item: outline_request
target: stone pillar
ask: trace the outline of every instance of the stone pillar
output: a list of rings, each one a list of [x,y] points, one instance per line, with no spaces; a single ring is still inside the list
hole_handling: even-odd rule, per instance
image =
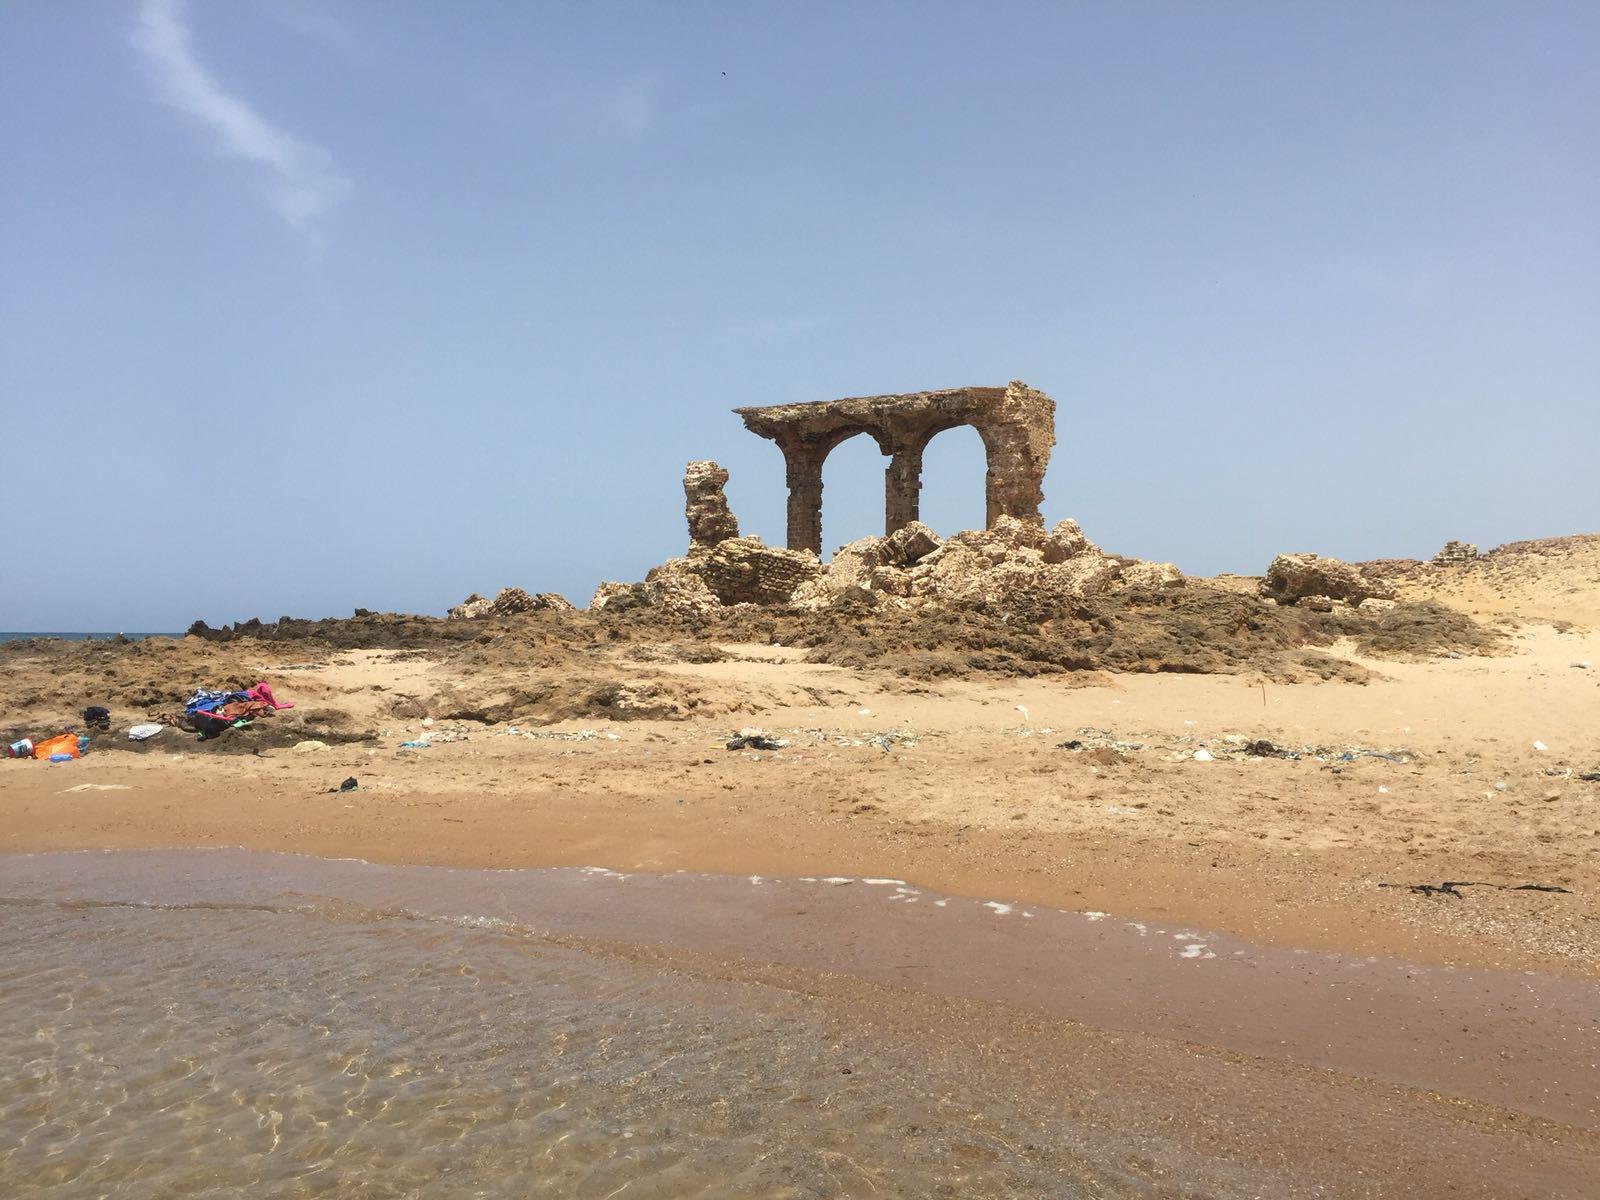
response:
[[[899,443],[892,451],[890,464],[886,469],[885,536],[892,534],[919,519],[919,509],[923,443]]]
[[[809,446],[782,446],[786,463],[786,480],[789,491],[787,514],[787,545],[792,550],[810,550],[820,556],[822,535],[821,516],[823,455]]]
[[[1048,445],[1041,456],[1029,442],[1025,430],[1003,427],[979,427],[987,452],[986,487],[986,526],[992,528],[1000,516],[1010,516],[1034,524],[1043,524],[1040,509],[1043,497],[1042,488],[1044,470],[1048,460]]]
[[[738,522],[729,508],[724,489],[729,477],[729,473],[712,460],[688,462],[684,476],[686,503],[685,513],[689,530],[691,555],[707,550],[725,540],[739,537]]]

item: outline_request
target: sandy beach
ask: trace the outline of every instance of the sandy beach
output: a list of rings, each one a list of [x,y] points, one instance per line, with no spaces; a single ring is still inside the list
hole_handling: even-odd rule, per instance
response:
[[[549,934],[603,938],[599,953],[756,987],[776,977],[861,1019],[896,1021],[911,1003],[958,1004],[1014,1053],[1043,1034],[1003,1033],[1017,1021],[1067,1021],[1049,1054],[1097,1031],[1238,1057],[1248,1088],[1284,1088],[1335,1123],[1321,1152],[1342,1184],[1304,1163],[1275,1178],[1288,1194],[1390,1194],[1349,1185],[1356,1125],[1328,1084],[1281,1073],[1316,1069],[1352,1088],[1414,1087],[1447,1103],[1390,1117],[1397,1145],[1433,1144],[1428,1187],[1469,1189],[1461,1165],[1478,1154],[1529,1158],[1518,1178],[1548,1194],[1582,1194],[1600,1126],[1582,1012],[1599,977],[1600,641],[1593,583],[1600,538],[1539,542],[1468,570],[1382,564],[1403,590],[1398,614],[1441,602],[1471,627],[1434,615],[1400,625],[1425,644],[1379,654],[1382,635],[1311,630],[1315,651],[1240,642],[1230,671],[1064,670],[992,660],[982,629],[898,653],[893,624],[868,615],[837,622],[748,614],[700,628],[646,616],[551,612],[454,622],[378,615],[128,643],[21,642],[2,651],[7,733],[59,723],[90,699],[112,708],[112,727],[75,763],[0,763],[0,839],[12,883],[59,851],[229,849],[425,869],[585,869],[616,880],[708,880],[680,898],[539,909]],[[178,727],[132,742],[122,729],[170,711],[192,687],[259,682],[296,705],[205,739]],[[873,907],[820,908],[798,897],[831,881],[895,899],[970,906],[969,925],[898,928]],[[1094,1078],[1152,1112],[1183,1100],[1153,1082],[1154,1044],[1095,1066]],[[1023,974],[983,929],[1026,919],[1074,922],[1100,940],[1076,949],[1065,933],[1018,951],[1037,965]],[[1229,1120],[1243,1122],[1227,1161],[1260,1169],[1283,1130],[1231,1092]],[[742,881],[801,891],[742,936],[718,892]],[[1351,967],[1397,981],[1365,997],[1354,1025],[1318,1006]],[[1190,583],[1182,615],[1252,598],[1255,581],[1231,577]],[[1112,928],[1169,946],[1151,976],[1104,938]],[[1569,1162],[1553,1174],[1533,1172],[1532,1136]],[[1268,983],[1266,963],[1305,973],[1310,991]],[[1255,974],[1210,965],[1215,945],[1248,957]],[[1154,645],[1179,628],[1133,608]],[[1073,991],[1087,965],[1119,981]],[[1381,1182],[1400,1168],[1382,1153],[1370,1165]],[[1465,637],[1466,651],[1427,640]]]

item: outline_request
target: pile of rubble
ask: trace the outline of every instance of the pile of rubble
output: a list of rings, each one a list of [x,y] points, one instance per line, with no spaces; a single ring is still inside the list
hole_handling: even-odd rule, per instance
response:
[[[1329,612],[1338,604],[1356,608],[1365,613],[1379,613],[1396,607],[1396,592],[1389,584],[1373,578],[1349,563],[1311,553],[1281,554],[1273,559],[1260,586],[1260,595],[1281,605],[1301,607],[1312,611]]]
[[[460,604],[447,610],[447,619],[469,619],[492,616],[506,616],[536,611],[575,611],[575,606],[558,593],[549,592],[531,595],[521,588],[509,587],[500,591],[492,601],[475,593],[471,594]]]
[[[945,540],[917,521],[886,537],[861,539],[840,549],[825,572],[796,590],[790,603],[808,612],[850,604],[904,608],[928,605],[967,604],[997,612],[1042,613],[1059,609],[1080,598],[1120,588],[1182,586],[1184,577],[1173,564],[1143,562],[1106,554],[1083,534],[1076,522],[1066,519],[1047,532],[1041,525],[1001,515],[991,529],[960,532]]]
[[[686,555],[653,568],[642,583],[601,583],[589,608],[648,606],[690,616],[741,603],[815,611],[838,607],[913,608],[951,604],[972,605],[1004,613],[1040,613],[1059,608],[1074,599],[1116,589],[1181,587],[1185,579],[1175,566],[1105,554],[1069,519],[1047,531],[1041,524],[1001,515],[990,529],[961,532],[945,540],[916,520],[885,537],[867,537],[842,547],[825,567],[812,552],[766,546],[755,536],[741,536],[722,490],[728,473],[712,462],[690,463],[684,481],[691,545]]]

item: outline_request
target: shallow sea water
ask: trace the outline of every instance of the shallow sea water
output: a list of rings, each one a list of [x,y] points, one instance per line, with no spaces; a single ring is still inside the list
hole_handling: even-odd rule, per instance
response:
[[[1600,1188],[1595,1079],[1600,1053],[1600,986],[1577,981],[1274,950],[1178,927],[927,892],[901,880],[632,875],[597,868],[501,871],[386,866],[233,850],[0,855],[0,1198],[315,1197],[786,1197],[1592,1195]]]
[[[153,876],[132,902],[12,896],[0,912],[0,1193],[8,1197],[347,1197],[999,1195],[1096,1196],[1151,1193],[1147,1181],[1016,1093],[972,1056],[941,1057],[863,1035],[850,1010],[795,991],[564,945],[499,919],[430,918],[333,896],[297,892],[291,902],[262,904],[187,896],[167,905]]]

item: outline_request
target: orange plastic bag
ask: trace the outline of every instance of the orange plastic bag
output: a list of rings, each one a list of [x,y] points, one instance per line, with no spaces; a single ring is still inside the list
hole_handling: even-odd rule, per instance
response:
[[[80,757],[77,735],[73,733],[64,733],[35,744],[32,755],[35,760],[47,760],[54,754],[66,753],[75,759]]]

